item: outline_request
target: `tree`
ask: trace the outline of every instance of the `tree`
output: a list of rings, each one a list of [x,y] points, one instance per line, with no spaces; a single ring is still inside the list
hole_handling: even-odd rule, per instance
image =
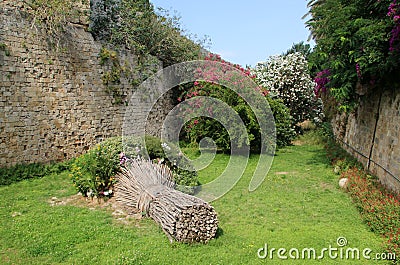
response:
[[[312,51],[311,45],[309,44],[305,44],[304,41],[301,41],[301,42],[293,44],[291,48],[289,49],[284,53],[283,54],[284,56],[287,55],[298,52],[299,53],[301,53],[307,60],[308,62],[308,57],[311,55]]]
[[[309,75],[308,64],[303,54],[296,52],[285,55],[271,56],[266,62],[260,63],[252,70],[261,86],[265,87],[270,93],[271,97],[276,97],[281,99],[290,110],[295,125],[308,119],[319,121],[322,110],[322,102],[314,96],[314,91],[315,84]]]

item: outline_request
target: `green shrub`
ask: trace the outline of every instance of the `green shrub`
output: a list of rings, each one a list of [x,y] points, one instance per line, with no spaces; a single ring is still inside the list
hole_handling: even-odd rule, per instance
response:
[[[290,110],[284,104],[282,100],[278,99],[274,99],[267,97],[268,102],[272,111],[275,120],[276,134],[276,141],[277,147],[283,147],[291,144],[291,142],[296,136],[296,132],[292,126],[292,122],[293,118],[290,114]]]
[[[146,149],[142,147],[142,141],[140,137],[116,137],[107,139],[76,159],[71,167],[71,178],[78,191],[84,196],[108,197],[112,196],[113,190],[113,186],[115,183],[115,175],[119,172],[124,161],[123,159],[127,159],[141,157],[148,157],[156,163],[165,163],[171,170],[176,184],[184,186],[193,186],[198,185],[197,174],[187,159],[180,153],[178,148],[171,144],[162,143],[159,138],[151,136],[145,136]],[[193,193],[193,188],[182,188],[184,191]],[[147,149],[148,154],[144,153]]]
[[[355,159],[351,157],[347,157],[347,156],[345,157],[336,159],[333,163],[334,168],[334,172],[337,174],[341,174],[341,173],[346,171],[352,168],[357,168],[361,169],[362,167],[359,162]]]
[[[222,59],[219,55],[209,54],[203,60],[210,62],[202,67],[197,67],[195,76],[198,81],[179,86],[182,92],[177,101],[184,101],[188,104],[180,104],[182,112],[197,117],[185,123],[181,139],[195,144],[206,137],[212,138],[219,150],[226,152],[235,150],[240,151],[249,148],[253,152],[268,151],[260,149],[262,145],[269,150],[276,141],[278,148],[289,144],[296,134],[292,127],[293,119],[288,108],[280,101],[271,99],[266,89],[257,85],[255,77],[250,70],[230,63]],[[268,139],[271,134],[267,132],[261,138],[261,130],[258,119],[262,120],[267,130],[273,130],[273,123],[271,118],[261,111],[261,107],[257,107],[257,104],[266,105],[264,97],[269,101],[272,112],[275,118],[276,134],[278,139]],[[236,112],[237,116],[228,114]],[[247,102],[252,97],[251,104]],[[222,103],[228,106],[223,107]],[[238,115],[241,121],[237,119]]]
[[[120,171],[119,156],[122,151],[122,142],[120,138],[111,138],[97,145],[86,153],[87,154],[82,155],[75,160],[71,167],[71,177],[75,187],[84,196],[108,197],[112,195],[112,187],[115,182],[114,176]]]
[[[43,177],[48,174],[48,170],[47,166],[42,164],[37,163],[34,163],[30,164],[21,164],[9,167],[4,168],[0,168],[0,185],[9,185],[15,182],[21,181],[22,180],[35,178],[39,178]]]
[[[344,171],[354,167],[362,168],[362,165],[352,156],[348,152],[342,148],[338,142],[337,142],[332,129],[332,124],[325,122],[320,124],[317,130],[317,133],[321,139],[324,145],[327,152],[327,157],[331,163],[334,167],[335,173],[340,174]]]
[[[135,50],[139,62],[146,59],[149,54],[156,57],[163,62],[164,67],[177,63],[197,59],[201,51],[203,40],[191,40],[182,28],[178,17],[165,10],[159,10],[157,13],[153,5],[147,0],[104,0],[102,1],[94,1],[92,6],[90,30],[96,39],[100,39],[108,42],[116,46],[125,47]]]
[[[69,169],[69,164],[70,166],[71,161],[66,161],[64,162],[49,164],[34,163],[28,164],[20,164],[10,167],[0,168],[0,186],[7,185],[20,181],[27,179],[41,178],[47,175],[52,174],[57,174]]]
[[[329,122],[324,122],[320,124],[319,123],[318,132],[320,135],[324,140],[328,140],[332,141],[334,139],[334,135],[331,123]]]
[[[239,98],[234,92],[228,90],[224,93],[228,94],[224,100],[236,97],[232,107],[239,115],[246,127],[249,138],[249,142],[247,142],[242,133],[241,134],[239,129],[233,128],[234,124],[226,122],[231,126],[234,133],[230,136],[228,132],[222,124],[217,120],[205,117],[194,119],[185,125],[186,134],[188,139],[192,144],[198,142],[205,137],[209,137],[214,140],[218,148],[224,152],[230,151],[232,141],[237,144],[236,148],[240,148],[250,143],[251,151],[259,152],[261,143],[260,129],[255,116],[250,107],[245,103],[243,99]],[[268,96],[266,96],[275,120],[276,136],[276,143],[278,148],[290,145],[292,140],[297,136],[292,124],[293,119],[289,110],[280,99],[273,99]],[[202,86],[203,91],[205,86]]]
[[[4,43],[0,43],[0,51],[4,51],[4,53],[6,56],[10,56],[10,50],[8,49],[6,44]]]

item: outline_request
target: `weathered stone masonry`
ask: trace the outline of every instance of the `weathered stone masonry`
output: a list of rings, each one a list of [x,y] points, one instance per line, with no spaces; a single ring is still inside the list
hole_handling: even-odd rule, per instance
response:
[[[107,65],[100,65],[99,54],[102,46],[100,42],[94,41],[92,35],[85,30],[85,26],[72,26],[65,35],[61,45],[66,49],[59,51],[50,48],[46,34],[37,30],[31,26],[32,19],[19,7],[10,5],[10,1],[5,1],[0,4],[0,43],[6,49],[0,49],[0,166],[7,166],[19,163],[46,162],[71,158],[83,153],[96,143],[108,137],[120,135],[126,107],[124,104],[113,104],[114,98],[107,93],[102,81],[103,72],[107,70]],[[154,120],[154,124],[147,126],[149,132],[155,134],[159,132],[157,121],[161,120],[172,106],[171,97],[165,97],[160,102],[161,107],[156,107],[150,120]],[[128,81],[121,78],[121,86],[128,100],[132,90]],[[125,51],[123,56],[125,61],[130,61],[133,68],[136,56],[129,51]],[[145,122],[143,117],[137,122]]]
[[[383,184],[396,192],[400,192],[400,90],[394,88],[385,90],[381,96],[381,92],[368,94],[362,97],[360,101],[360,105],[356,111],[349,115],[342,114],[335,117],[333,121],[335,135],[342,144],[344,148],[352,154],[367,168],[375,175],[377,175]]]

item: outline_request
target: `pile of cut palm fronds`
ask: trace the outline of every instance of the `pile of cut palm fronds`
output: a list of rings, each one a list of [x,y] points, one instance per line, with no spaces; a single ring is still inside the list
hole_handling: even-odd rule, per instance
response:
[[[126,164],[121,173],[117,175],[118,183],[116,189],[116,199],[126,205],[137,208],[155,220],[160,225],[171,241],[174,239],[181,242],[206,242],[215,237],[218,227],[218,222],[217,215],[213,207],[201,199],[181,192],[174,189],[175,185],[172,175],[167,166],[163,165],[155,164],[148,160],[140,159],[135,159]]]

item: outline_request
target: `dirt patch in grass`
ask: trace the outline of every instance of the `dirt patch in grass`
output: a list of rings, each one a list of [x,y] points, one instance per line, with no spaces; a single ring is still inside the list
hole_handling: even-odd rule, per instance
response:
[[[296,146],[300,146],[305,145],[305,141],[299,140],[301,139],[295,139],[297,140],[293,140],[291,144]]]
[[[276,172],[273,174],[278,175],[287,175],[291,172]]]
[[[14,259],[11,257],[18,257],[20,254],[18,250],[12,248],[8,248],[0,252],[1,256],[0,254],[1,259],[0,260],[2,263],[3,264],[11,264],[11,261]]]
[[[111,213],[115,220],[119,223],[130,224],[132,220],[139,220],[143,217],[142,213],[135,208],[126,206],[116,201],[115,197],[106,200],[102,199],[83,197],[80,193],[67,197],[61,198],[53,197],[48,201],[51,206],[55,206],[70,205],[78,207],[82,207],[87,208],[91,210],[105,210]]]
[[[330,190],[334,189],[334,186],[330,183],[329,183],[324,182],[320,183],[320,188],[323,190]]]
[[[294,175],[299,173],[296,171],[289,171],[291,172],[284,171],[280,171],[278,172],[274,172],[275,175]]]

